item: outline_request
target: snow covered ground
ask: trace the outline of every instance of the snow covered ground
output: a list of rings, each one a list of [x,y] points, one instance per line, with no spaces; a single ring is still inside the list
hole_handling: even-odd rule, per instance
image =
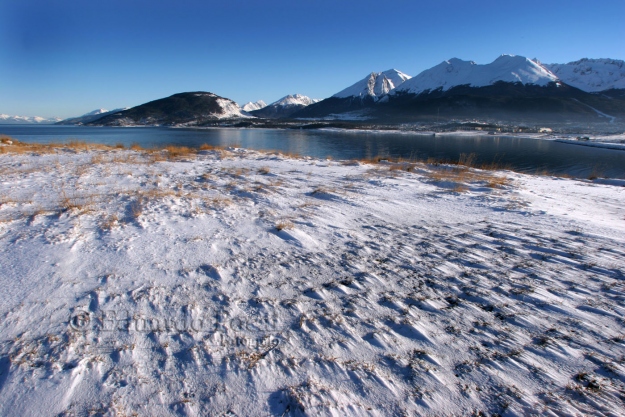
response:
[[[591,182],[426,164],[376,164],[296,158],[237,149],[204,151],[176,157],[128,150],[66,148],[51,152],[9,154],[11,144],[0,148],[0,415],[75,416],[100,415],[253,415],[544,415],[622,415],[625,411],[625,188]]]

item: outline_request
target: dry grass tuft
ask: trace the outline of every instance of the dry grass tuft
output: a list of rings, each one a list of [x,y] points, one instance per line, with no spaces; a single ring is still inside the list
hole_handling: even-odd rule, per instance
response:
[[[228,206],[234,203],[232,201],[230,198],[224,197],[205,197],[201,199],[204,201],[204,205],[208,208],[216,209],[220,209]]]
[[[258,173],[262,175],[266,175],[270,173],[270,169],[267,167],[261,167],[258,171]]]
[[[170,159],[181,159],[195,157],[197,154],[197,149],[192,148],[184,146],[177,146],[171,145],[164,148],[168,155]]]
[[[300,159],[302,158],[301,154],[297,152],[285,151],[281,151],[277,153],[279,155],[286,158],[295,159]]]
[[[321,186],[320,186],[316,188],[311,192],[311,195],[320,194],[332,194],[336,193],[336,190],[334,189]]]
[[[285,230],[289,230],[294,229],[295,226],[294,225],[290,220],[281,220],[283,221],[279,221],[275,226],[275,229],[279,231]]]
[[[130,212],[133,218],[137,219],[142,215],[143,211],[144,199],[142,195],[139,195],[130,205]]]
[[[91,164],[93,165],[102,164],[110,162],[111,161],[107,158],[105,154],[101,153],[96,153],[98,154],[94,154],[91,159]]]
[[[199,150],[203,151],[214,150],[218,148],[212,145],[209,145],[205,143],[199,147]]]
[[[509,185],[510,182],[509,178],[505,177],[496,176],[492,175],[486,182],[487,187],[494,188],[503,188],[508,185]]]
[[[468,191],[468,187],[464,184],[460,183],[457,183],[452,190],[453,192],[462,193]]]
[[[101,229],[104,230],[110,230],[119,225],[119,219],[117,215],[116,214],[112,214],[104,219],[100,225]]]

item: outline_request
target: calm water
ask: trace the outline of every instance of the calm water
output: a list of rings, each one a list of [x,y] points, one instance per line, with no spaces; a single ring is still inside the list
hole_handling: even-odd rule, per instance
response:
[[[230,129],[226,128],[212,129],[128,128],[34,125],[0,125],[0,135],[6,135],[22,141],[43,143],[59,141],[78,140],[108,144],[122,143],[127,146],[136,143],[146,147],[170,144],[189,146],[199,146],[203,144],[244,147],[253,149],[286,151],[314,157],[344,159],[372,157],[380,155],[394,157],[433,158],[457,161],[461,153],[476,153],[478,163],[496,162],[516,170],[530,173],[545,170],[554,173],[566,173],[579,177],[587,177],[592,173],[613,178],[625,178],[625,151],[609,150],[540,140],[483,135],[475,137],[449,136],[430,136],[411,134],[404,134],[303,130]]]

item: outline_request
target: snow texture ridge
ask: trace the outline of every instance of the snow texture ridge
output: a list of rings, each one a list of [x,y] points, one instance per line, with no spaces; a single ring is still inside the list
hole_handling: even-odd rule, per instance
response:
[[[370,97],[376,100],[385,95],[412,77],[395,69],[391,69],[383,72],[373,72],[368,76],[349,87],[333,95],[333,97],[340,98],[345,98],[356,97],[363,98]]]
[[[625,61],[612,59],[593,59],[583,58],[583,59],[565,64],[541,64],[555,74],[563,82],[572,86],[588,92],[597,92],[612,89],[625,89]]]
[[[479,65],[472,61],[466,61],[456,58],[451,59],[422,72],[394,89],[391,94],[399,92],[417,94],[440,89],[446,91],[454,87],[462,85],[468,85],[472,87],[481,87],[488,86],[500,81],[512,83],[532,84],[542,86],[558,81],[558,77],[547,69],[535,62],[522,56],[508,55],[502,55],[490,64]]]

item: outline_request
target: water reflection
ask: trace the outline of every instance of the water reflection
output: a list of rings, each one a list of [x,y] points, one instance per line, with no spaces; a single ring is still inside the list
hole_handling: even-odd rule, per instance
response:
[[[349,159],[371,158],[379,156],[426,159],[431,158],[457,161],[462,153],[475,153],[477,164],[497,164],[525,172],[546,171],[557,174],[565,173],[578,177],[594,175],[625,178],[625,152],[566,144],[550,141],[486,135],[480,136],[446,136],[426,134],[411,134],[306,130],[220,129],[115,128],[106,128],[63,126],[17,126],[5,125],[0,127],[0,133],[22,140],[41,143],[77,139],[108,144],[122,143],[127,146],[136,143],[148,147],[172,144],[196,147],[205,144],[224,146],[239,146],[252,149],[275,150],[320,158]]]

